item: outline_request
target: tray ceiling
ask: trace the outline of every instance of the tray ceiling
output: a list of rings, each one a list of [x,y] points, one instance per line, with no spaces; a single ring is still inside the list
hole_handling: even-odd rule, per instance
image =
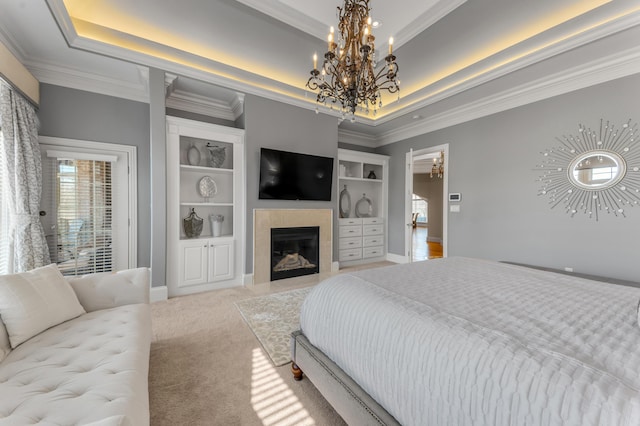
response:
[[[341,1],[279,0],[135,0],[48,0],[44,2],[8,2],[0,19],[0,37],[41,81],[61,84],[61,74],[70,75],[67,86],[92,77],[106,86],[117,81],[123,94],[133,94],[144,80],[146,67],[156,67],[179,76],[218,86],[231,91],[262,96],[310,109],[315,109],[314,95],[304,91],[313,52],[324,53],[327,28],[337,22],[335,11]],[[594,51],[605,56],[637,47],[625,33],[636,30],[640,23],[640,4],[635,0],[541,0],[533,2],[514,2],[510,0],[398,0],[394,2],[372,0],[372,18],[382,20],[382,26],[373,31],[379,41],[394,36],[402,85],[400,99],[390,95],[383,99],[385,105],[377,117],[358,115],[357,124],[343,123],[345,130],[381,135],[401,126],[413,126],[414,121],[433,116],[432,107],[478,92],[491,83],[496,91],[513,89],[514,85],[561,72],[569,65],[559,59],[560,55],[590,46],[589,54],[578,59],[587,66],[598,58]],[[607,39],[620,33],[620,41],[607,44]],[[572,67],[581,65],[573,58]]]

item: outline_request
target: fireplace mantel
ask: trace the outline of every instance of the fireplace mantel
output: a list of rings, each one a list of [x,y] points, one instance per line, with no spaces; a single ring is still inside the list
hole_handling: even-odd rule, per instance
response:
[[[333,209],[254,209],[254,247],[253,284],[265,283],[270,281],[271,257],[271,228],[320,226],[319,244],[320,252],[320,273],[331,272],[332,264],[332,239]]]

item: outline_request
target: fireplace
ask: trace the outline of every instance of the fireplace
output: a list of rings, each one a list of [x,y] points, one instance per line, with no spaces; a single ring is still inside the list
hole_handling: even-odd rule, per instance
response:
[[[320,269],[319,242],[320,226],[308,226],[303,227],[271,228],[271,270],[270,275],[271,281],[305,275],[319,273]]]
[[[270,282],[273,266],[271,257],[272,245],[271,228],[319,227],[319,274],[330,273],[332,269],[332,258],[333,246],[332,242],[334,213],[332,209],[254,209],[254,220],[253,227],[254,231],[253,270],[252,284],[256,285]]]

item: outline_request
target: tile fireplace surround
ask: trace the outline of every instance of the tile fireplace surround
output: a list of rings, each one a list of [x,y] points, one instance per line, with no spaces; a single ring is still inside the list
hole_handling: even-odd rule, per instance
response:
[[[330,272],[332,265],[332,223],[333,211],[329,209],[254,209],[254,248],[253,283],[258,284],[270,281],[271,256],[271,228],[278,228],[316,226],[320,227],[319,243],[320,253],[320,273]]]

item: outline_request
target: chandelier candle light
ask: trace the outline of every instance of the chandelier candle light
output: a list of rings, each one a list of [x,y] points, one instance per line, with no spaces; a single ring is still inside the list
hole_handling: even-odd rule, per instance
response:
[[[376,61],[375,38],[371,31],[372,26],[370,12],[369,0],[345,0],[344,7],[337,7],[339,21],[338,26],[339,33],[338,40],[334,40],[334,28],[331,27],[328,37],[328,50],[325,54],[321,70],[317,69],[318,59],[317,53],[313,55],[313,69],[306,85],[312,91],[317,91],[317,102],[326,106],[337,107],[343,112],[343,119],[346,113],[351,113],[351,122],[355,121],[356,107],[368,115],[372,108],[374,116],[382,106],[381,91],[385,90],[392,94],[400,91],[398,79],[397,81],[398,66],[395,62],[396,58],[393,54],[393,38],[389,38],[389,49],[384,63],[376,73],[375,66]]]

